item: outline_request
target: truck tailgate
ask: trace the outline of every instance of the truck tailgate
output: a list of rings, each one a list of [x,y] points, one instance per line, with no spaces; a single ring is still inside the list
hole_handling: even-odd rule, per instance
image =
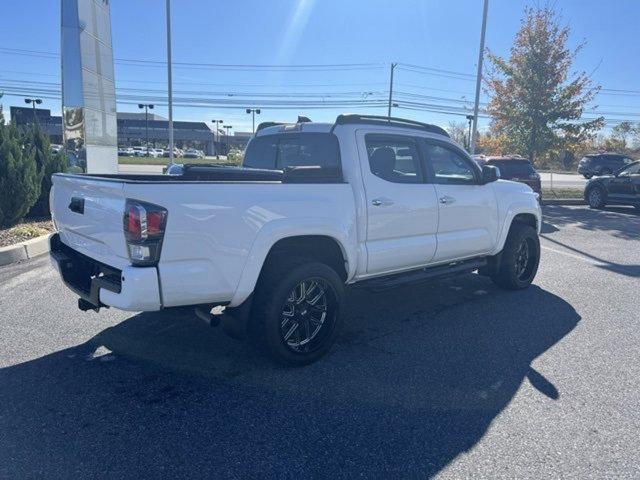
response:
[[[129,263],[123,228],[123,217],[125,201],[122,182],[91,177],[84,178],[78,175],[55,174],[52,178],[53,182],[51,193],[51,212],[62,242],[77,251],[105,264],[119,267]]]

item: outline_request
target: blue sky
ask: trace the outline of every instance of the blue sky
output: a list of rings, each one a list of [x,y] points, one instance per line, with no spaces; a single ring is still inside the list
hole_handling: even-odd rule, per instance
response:
[[[294,120],[299,113],[317,120],[332,121],[339,112],[350,111],[386,114],[386,106],[365,107],[364,103],[386,99],[390,62],[400,62],[464,74],[397,68],[394,81],[399,101],[459,107],[472,106],[482,6],[481,0],[243,0],[227,1],[201,0],[173,0],[174,62],[214,64],[272,65],[371,64],[361,68],[283,70],[259,68],[225,69],[191,65],[174,67],[175,96],[192,104],[194,100],[218,98],[238,102],[233,108],[177,106],[174,115],[175,119],[208,121],[220,117],[240,131],[251,130],[250,117],[244,113],[244,107],[262,107],[261,120]],[[559,0],[554,3],[564,22],[572,28],[571,43],[588,42],[576,61],[575,69],[588,71],[605,90],[595,101],[607,119],[640,120],[640,91],[639,74],[640,43],[637,39],[640,2],[633,0],[606,2],[595,0]],[[49,55],[14,55],[5,49],[19,49],[60,53],[59,1],[53,0],[4,1],[0,18],[0,91],[12,88],[56,90],[60,75],[59,60]],[[164,0],[111,0],[114,54],[117,59],[165,60]],[[521,0],[490,0],[486,47],[502,55],[508,53],[525,6],[536,2]],[[163,67],[116,63],[116,80],[119,95],[133,103],[138,96],[164,96],[166,75]],[[283,94],[320,102],[350,100],[350,106],[319,109],[269,109],[269,102],[288,100]],[[393,114],[444,125],[465,118],[451,114],[396,109]],[[21,105],[23,96],[4,96],[3,106]],[[57,114],[60,110],[60,100],[46,99],[45,106]],[[120,104],[119,111],[136,111],[135,105]],[[157,112],[164,115],[167,110],[159,105]]]

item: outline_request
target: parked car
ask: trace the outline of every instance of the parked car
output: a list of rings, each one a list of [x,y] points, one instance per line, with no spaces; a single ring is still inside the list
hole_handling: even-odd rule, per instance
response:
[[[121,156],[134,156],[135,152],[134,152],[133,148],[129,147],[122,147],[118,149],[118,155]]]
[[[636,161],[620,170],[614,174],[593,178],[586,184],[584,195],[585,199],[591,208],[602,208],[609,204],[628,205],[632,205],[640,210],[640,161]]]
[[[578,173],[583,175],[587,180],[594,176],[609,175],[619,170],[635,161],[626,155],[614,153],[597,153],[585,155],[580,161],[578,167]]]
[[[62,151],[62,145],[56,144],[51,144],[50,146],[50,150],[52,154],[56,154]]]
[[[146,154],[146,147],[142,147],[136,146],[137,147],[132,147],[133,155],[133,156],[138,157],[144,157]]]
[[[180,158],[182,155],[181,151],[179,149],[175,148],[174,149],[174,158]],[[163,157],[167,157],[168,159],[170,153],[170,149],[164,149],[163,153]]]
[[[245,335],[281,363],[303,365],[317,360],[329,350],[339,331],[346,283],[383,291],[403,284],[478,270],[504,289],[526,289],[538,272],[541,211],[533,191],[523,184],[500,180],[494,166],[479,167],[460,146],[453,142],[442,128],[413,121],[363,115],[339,115],[334,123],[262,124],[248,145],[242,167],[185,165],[179,174],[150,176],[143,181],[136,175],[86,175],[54,174],[51,207],[57,231],[51,238],[51,256],[66,285],[80,297],[79,306],[83,311],[107,306],[130,311],[154,311],[166,308],[192,306],[196,315],[213,325],[221,322],[224,330],[235,337]],[[210,313],[215,306],[226,306],[222,315]]]
[[[541,197],[542,193],[541,188],[541,178],[529,160],[519,156],[500,156],[498,157],[486,157],[485,164],[496,166],[500,171],[500,178],[507,180],[523,183],[527,185]]]
[[[188,149],[184,154],[184,158],[204,158],[205,154],[201,151],[196,149]]]

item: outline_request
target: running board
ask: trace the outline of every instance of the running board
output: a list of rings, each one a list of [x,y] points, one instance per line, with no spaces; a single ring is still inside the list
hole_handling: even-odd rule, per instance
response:
[[[406,284],[419,282],[437,278],[440,279],[448,277],[472,272],[487,265],[487,258],[481,258],[449,263],[449,264],[423,268],[419,270],[415,270],[373,279],[361,281],[356,284],[357,286],[374,291],[380,291],[397,287]]]

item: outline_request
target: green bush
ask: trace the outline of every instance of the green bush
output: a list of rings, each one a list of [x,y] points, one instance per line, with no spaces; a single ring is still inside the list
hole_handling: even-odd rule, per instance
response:
[[[49,195],[52,184],[51,177],[53,173],[64,172],[68,169],[66,159],[63,153],[56,154],[51,152],[50,143],[46,135],[43,134],[37,126],[28,131],[25,135],[25,144],[33,146],[38,170],[42,173],[41,187],[40,196],[29,212],[28,216],[49,216],[50,212],[49,199]]]
[[[0,116],[0,226],[12,226],[23,218],[38,199],[40,194],[43,171],[37,167],[35,148],[24,143],[24,138],[15,126],[5,124]]]

